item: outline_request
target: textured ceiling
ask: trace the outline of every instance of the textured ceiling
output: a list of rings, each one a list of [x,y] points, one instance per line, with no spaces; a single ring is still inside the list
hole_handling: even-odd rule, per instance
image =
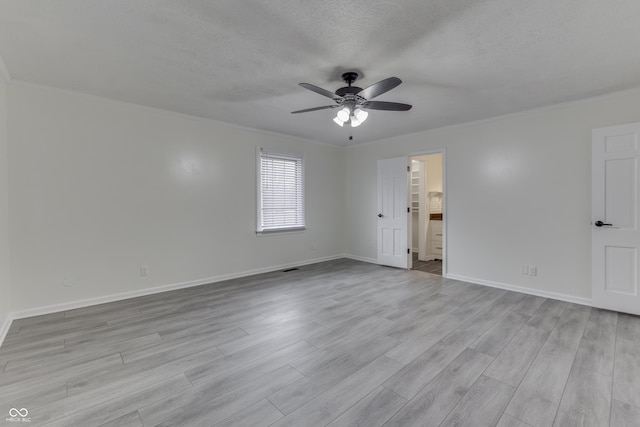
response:
[[[62,0],[50,1],[6,0],[0,1],[0,54],[14,80],[66,89],[345,146],[350,134],[358,143],[534,108],[640,86],[640,57],[638,53],[640,5],[638,0],[427,0],[397,1],[347,0],[242,0]],[[305,81],[333,91],[342,86],[341,71],[356,69],[364,75],[357,84],[362,87],[393,75],[405,82],[376,100],[410,103],[415,107],[409,112],[372,111],[367,122],[356,129],[340,128],[331,122],[336,110],[326,110],[291,116],[290,111],[331,104],[330,100],[296,85]]]

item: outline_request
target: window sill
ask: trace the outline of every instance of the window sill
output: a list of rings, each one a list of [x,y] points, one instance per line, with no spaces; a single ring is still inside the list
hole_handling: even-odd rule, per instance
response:
[[[260,231],[256,231],[256,235],[259,236],[283,235],[290,234],[298,234],[303,233],[306,229],[306,227],[299,227],[295,228],[272,229]]]

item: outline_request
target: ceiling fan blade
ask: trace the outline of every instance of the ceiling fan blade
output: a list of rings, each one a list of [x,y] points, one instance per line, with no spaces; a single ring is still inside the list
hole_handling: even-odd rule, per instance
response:
[[[299,83],[300,86],[304,88],[312,91],[321,95],[325,96],[334,100],[341,100],[342,98],[341,96],[337,95],[334,93],[327,90],[311,84],[307,83]]]
[[[400,103],[379,101],[369,101],[362,104],[364,108],[369,109],[376,110],[399,111],[407,111],[411,109],[412,105]]]
[[[362,97],[369,100],[378,96],[396,87],[402,83],[400,79],[396,77],[390,77],[373,84],[362,90],[357,94]]]
[[[328,106],[324,106],[306,109],[294,111],[290,113],[292,114],[295,114],[308,112],[320,110],[325,109],[329,109],[339,107],[339,105],[332,105]]]

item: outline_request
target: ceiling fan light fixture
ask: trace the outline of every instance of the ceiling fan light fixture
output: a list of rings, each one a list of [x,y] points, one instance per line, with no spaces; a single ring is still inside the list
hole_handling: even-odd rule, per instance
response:
[[[363,122],[359,120],[358,119],[354,114],[352,117],[351,115],[351,125],[352,127],[356,127],[360,125]]]
[[[347,107],[345,107],[340,110],[339,110],[337,114],[337,118],[343,122],[347,122],[349,119],[350,114],[351,112],[349,108]]]
[[[360,108],[356,108],[354,112],[354,116],[362,123],[363,122],[367,119],[368,115],[368,112]]]
[[[339,117],[336,117],[332,120],[341,127],[345,126],[344,125],[344,122],[342,120],[341,121]]]

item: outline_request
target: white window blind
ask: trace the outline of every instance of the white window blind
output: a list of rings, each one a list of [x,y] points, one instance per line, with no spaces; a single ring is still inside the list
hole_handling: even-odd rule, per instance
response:
[[[258,183],[258,221],[257,232],[263,232],[298,229],[303,229],[305,225],[303,158],[299,156],[272,153],[260,149],[258,171],[259,176]]]

